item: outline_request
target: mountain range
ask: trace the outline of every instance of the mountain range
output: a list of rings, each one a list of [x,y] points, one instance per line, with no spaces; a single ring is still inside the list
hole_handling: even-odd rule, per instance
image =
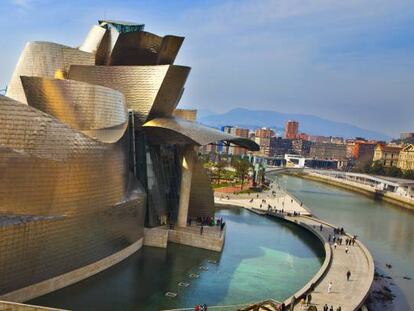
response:
[[[252,110],[241,108],[237,108],[221,114],[215,114],[207,110],[199,110],[198,115],[198,121],[205,125],[212,127],[219,128],[226,125],[230,125],[253,129],[264,127],[276,128],[279,132],[283,132],[286,121],[291,120],[295,120],[299,122],[299,132],[304,132],[311,135],[334,136],[348,138],[363,137],[368,139],[389,140],[393,138],[383,133],[358,127],[347,123],[333,121],[312,115],[283,113],[267,110]]]

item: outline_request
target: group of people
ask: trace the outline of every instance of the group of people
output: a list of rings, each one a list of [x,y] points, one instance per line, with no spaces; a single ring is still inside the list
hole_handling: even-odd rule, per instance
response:
[[[199,304],[195,305],[194,310],[197,311],[207,311],[208,309],[207,305],[206,304],[202,304],[198,305]]]
[[[333,306],[331,304],[330,308],[326,303],[323,307],[323,311],[335,311]],[[336,310],[337,311],[342,311],[342,310],[341,306],[338,306]]]

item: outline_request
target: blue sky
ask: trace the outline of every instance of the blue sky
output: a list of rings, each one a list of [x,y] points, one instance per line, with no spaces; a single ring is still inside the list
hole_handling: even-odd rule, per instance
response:
[[[168,34],[182,35],[187,38],[175,63],[191,66],[192,70],[181,105],[218,112],[223,112],[235,107],[246,107],[284,112],[311,114],[330,119],[344,122],[396,136],[401,131],[414,131],[414,2],[409,0],[268,0],[174,1],[170,0],[150,1],[90,0],[86,1],[54,0],[0,0],[2,15],[0,26],[1,32],[0,89],[6,85],[26,41],[39,40],[57,42],[73,46],[80,44],[92,24],[102,18],[145,22],[147,31],[163,35]]]

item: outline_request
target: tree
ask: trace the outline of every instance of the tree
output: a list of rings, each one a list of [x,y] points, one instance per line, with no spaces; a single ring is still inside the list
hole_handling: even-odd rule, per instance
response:
[[[248,177],[248,174],[252,166],[250,162],[248,160],[242,159],[237,159],[239,160],[235,160],[232,165],[236,171],[236,174],[239,179],[241,182],[241,189],[243,189],[245,178]]]
[[[386,176],[395,177],[403,177],[403,173],[401,169],[395,166],[390,166],[392,167],[387,168],[385,172],[387,174],[385,174]]]
[[[219,161],[214,164],[216,178],[217,179],[217,183],[219,184],[221,179],[221,176],[223,172],[224,171],[227,164],[223,161]]]

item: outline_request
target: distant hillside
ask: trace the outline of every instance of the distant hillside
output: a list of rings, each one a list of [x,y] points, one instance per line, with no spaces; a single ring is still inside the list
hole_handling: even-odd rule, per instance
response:
[[[392,138],[383,133],[360,128],[346,123],[337,122],[321,118],[313,115],[280,113],[275,111],[251,110],[241,108],[237,108],[222,114],[203,115],[198,118],[199,122],[212,127],[220,127],[226,125],[232,125],[254,129],[258,127],[269,127],[276,128],[283,131],[284,125],[287,120],[295,120],[300,122],[299,131],[313,135],[334,136],[339,136],[347,138],[362,137],[372,139],[389,140]]]

